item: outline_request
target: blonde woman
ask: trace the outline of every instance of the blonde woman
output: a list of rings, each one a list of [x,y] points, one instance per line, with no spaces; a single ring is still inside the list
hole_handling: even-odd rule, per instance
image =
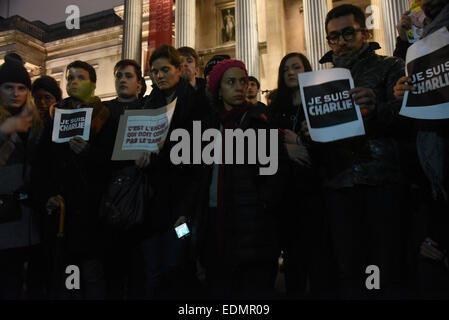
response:
[[[30,95],[31,82],[28,74],[22,63],[6,58],[4,63],[0,68],[0,206],[0,300],[6,299],[11,300],[19,299],[22,295],[24,267],[26,261],[29,266],[29,271],[34,270],[34,266],[30,257],[35,255],[40,240],[37,215],[29,205],[30,189],[30,165],[35,153],[37,144],[42,128],[42,121]],[[35,289],[29,274],[29,293]]]

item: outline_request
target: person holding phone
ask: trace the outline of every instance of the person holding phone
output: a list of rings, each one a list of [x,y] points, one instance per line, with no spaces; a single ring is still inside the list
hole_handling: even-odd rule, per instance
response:
[[[166,139],[157,152],[145,153],[137,160],[136,165],[147,170],[151,186],[154,192],[142,229],[143,237],[141,248],[144,260],[145,284],[144,299],[167,299],[192,297],[192,287],[195,275],[195,260],[191,255],[192,237],[185,237],[179,238],[175,229],[180,226],[185,231],[185,222],[188,228],[192,228],[195,223],[195,207],[197,203],[199,180],[196,170],[196,166],[183,164],[174,165],[170,158],[171,150],[176,143],[170,140],[171,131],[181,127],[191,133],[193,120],[199,120],[201,116],[208,108],[208,103],[204,95],[196,91],[186,79],[182,78],[181,61],[180,53],[173,47],[168,45],[162,45],[153,52],[150,58],[150,73],[153,83],[153,89],[150,95],[145,98],[144,109],[155,109],[163,107],[176,99],[175,110],[172,117]]]
[[[21,62],[6,57],[5,62],[0,68],[0,208],[0,299],[16,300],[21,298],[24,281],[24,263],[28,260],[28,293],[36,289],[33,274],[37,260],[32,258],[38,253],[39,245],[41,241],[38,214],[30,204],[31,193],[30,168],[36,154],[36,148],[42,129],[42,123],[37,109],[33,102],[31,95],[31,82],[27,71]]]

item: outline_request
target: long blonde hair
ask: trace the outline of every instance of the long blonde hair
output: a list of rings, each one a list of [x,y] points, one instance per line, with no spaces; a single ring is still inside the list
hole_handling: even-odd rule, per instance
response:
[[[32,129],[35,130],[41,130],[43,127],[43,122],[41,118],[38,110],[35,104],[31,94],[31,90],[28,90],[24,108],[28,109],[32,115],[33,119],[32,124]],[[1,99],[1,94],[0,96],[0,123],[2,123],[6,118],[11,116],[11,114],[4,106],[4,104]]]

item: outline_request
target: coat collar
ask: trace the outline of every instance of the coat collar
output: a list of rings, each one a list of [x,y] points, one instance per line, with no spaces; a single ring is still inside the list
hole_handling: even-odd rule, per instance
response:
[[[364,54],[361,56],[364,56],[372,53],[376,50],[380,49],[381,48],[379,44],[376,42],[369,42],[368,44],[368,48]],[[320,64],[329,63],[333,63],[332,56],[333,58],[333,51],[331,50],[327,52],[319,61]]]

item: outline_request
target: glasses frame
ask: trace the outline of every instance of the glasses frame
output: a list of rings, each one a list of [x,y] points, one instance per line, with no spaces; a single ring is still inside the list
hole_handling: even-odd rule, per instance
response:
[[[338,36],[335,41],[330,39],[330,35],[327,35],[326,38],[329,44],[333,45],[337,44],[341,36],[346,41],[351,41],[353,40],[356,33],[358,32],[362,32],[368,29],[364,28],[360,28],[356,29],[352,27],[347,27],[345,28],[339,32],[331,32],[335,35],[339,35]],[[353,29],[353,32],[349,35],[344,35],[345,30],[349,30],[347,29]],[[349,39],[347,38],[348,36],[349,38]]]

